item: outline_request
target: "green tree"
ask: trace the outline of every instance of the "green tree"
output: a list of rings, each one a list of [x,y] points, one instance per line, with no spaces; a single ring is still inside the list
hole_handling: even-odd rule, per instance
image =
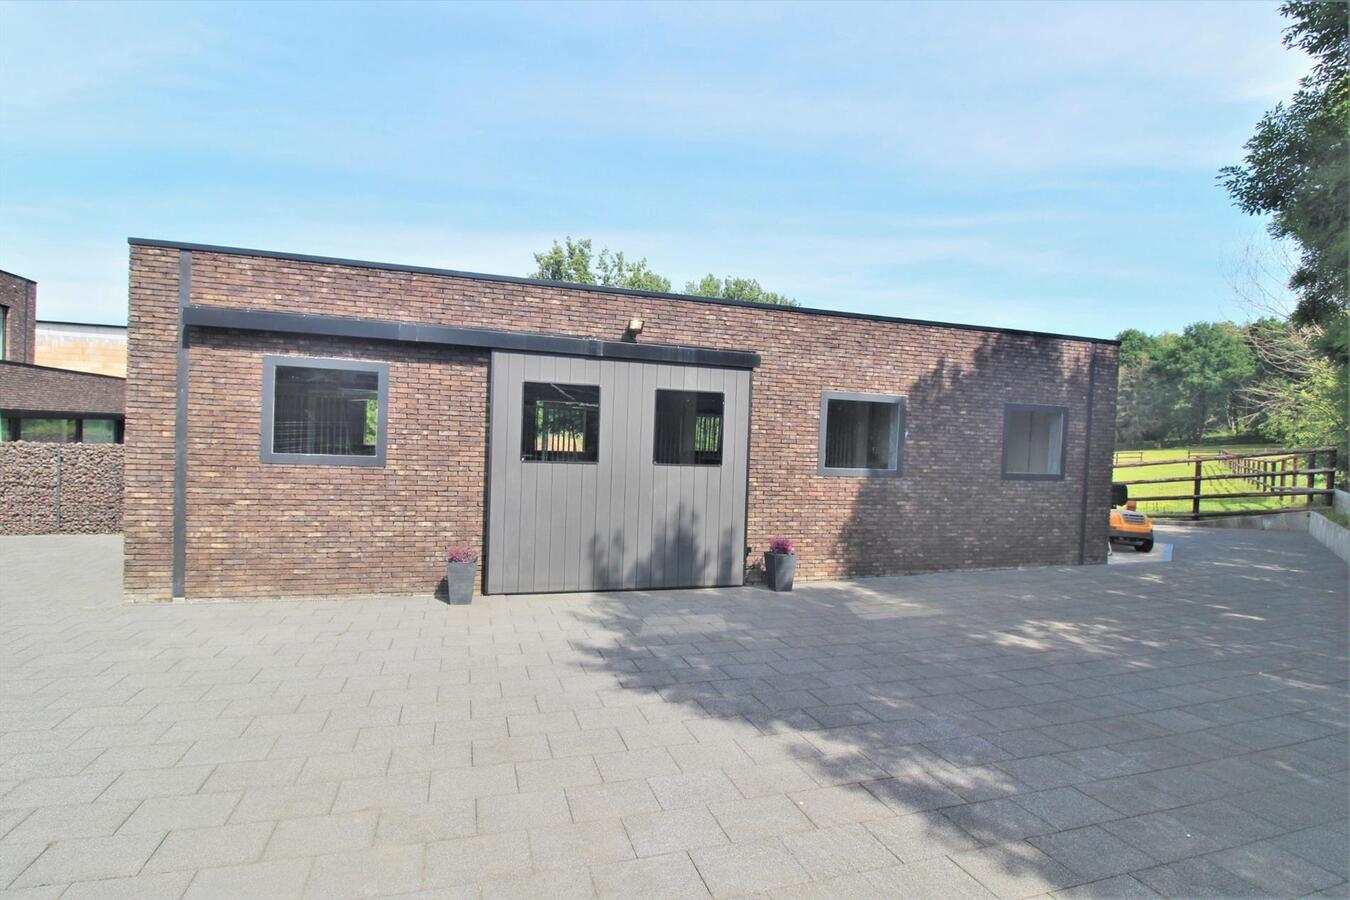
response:
[[[1304,49],[1315,60],[1312,71],[1301,80],[1293,98],[1264,114],[1247,145],[1243,164],[1222,169],[1220,179],[1241,209],[1250,214],[1271,216],[1269,229],[1274,236],[1293,238],[1301,248],[1301,259],[1289,282],[1300,298],[1292,317],[1297,324],[1344,327],[1350,287],[1350,26],[1345,3],[1290,0],[1280,10],[1292,22],[1282,38],[1286,47]]]
[[[1177,340],[1164,345],[1152,374],[1165,380],[1172,389],[1170,430],[1182,438],[1199,439],[1214,425],[1221,425],[1231,431],[1236,430],[1239,406],[1236,396],[1255,372],[1255,363],[1241,331],[1230,322],[1198,322],[1187,326]]]
[[[535,253],[536,269],[530,277],[546,280],[661,292],[670,292],[671,280],[652,271],[645,258],[630,263],[621,251],[612,253],[603,247],[597,257],[592,250],[592,241],[588,239],[574,240],[568,235],[562,245],[555,241],[547,251]]]
[[[622,251],[613,252],[603,247],[598,255],[594,253],[591,239],[574,240],[568,235],[561,244],[555,240],[549,250],[534,253],[536,267],[529,277],[545,280],[667,293],[672,287],[669,279],[652,271],[645,258],[630,263]],[[795,300],[774,292],[764,290],[756,279],[731,277],[720,279],[710,274],[696,282],[687,282],[685,292],[692,295],[791,306],[799,305]]]
[[[1126,445],[1146,441],[1157,441],[1166,437],[1167,419],[1158,415],[1157,409],[1160,405],[1156,398],[1157,384],[1149,379],[1149,372],[1160,351],[1160,340],[1137,329],[1127,329],[1116,336],[1120,340],[1116,434],[1118,442]]]
[[[796,300],[774,292],[764,290],[756,279],[727,276],[722,280],[709,273],[699,280],[686,282],[684,293],[699,296],[789,306],[798,306]]]

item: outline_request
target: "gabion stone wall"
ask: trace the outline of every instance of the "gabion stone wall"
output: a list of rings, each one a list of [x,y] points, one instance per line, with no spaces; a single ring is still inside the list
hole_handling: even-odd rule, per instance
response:
[[[116,533],[122,530],[123,480],[123,446],[115,444],[55,444],[22,441],[0,443],[0,534]]]

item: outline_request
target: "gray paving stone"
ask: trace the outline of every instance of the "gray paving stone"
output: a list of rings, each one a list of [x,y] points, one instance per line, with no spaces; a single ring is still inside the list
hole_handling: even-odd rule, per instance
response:
[[[1044,835],[1029,837],[1029,842],[1088,881],[1095,881],[1149,867],[1156,862],[1151,856],[1099,827],[1090,826]]]
[[[1254,898],[1267,896],[1265,891],[1207,858],[1192,858],[1132,873],[1133,877],[1164,897],[1183,898],[1215,897],[1236,898]]]
[[[380,809],[375,841],[376,845],[389,845],[425,843],[474,835],[477,830],[476,808],[472,798],[399,806],[387,806]]]
[[[433,843],[426,846],[425,869],[425,884],[431,887],[440,887],[530,874],[532,866],[528,836],[523,831],[470,837]]]
[[[1098,881],[1053,892],[1052,896],[1058,900],[1108,900],[1108,898],[1153,898],[1158,896],[1155,892],[1134,878],[1128,875],[1118,875]]]
[[[342,781],[332,808],[335,813],[427,802],[429,796],[430,774],[424,772]]]
[[[593,883],[598,897],[617,900],[637,899],[652,900],[675,897],[708,897],[708,890],[697,868],[686,853],[674,853],[668,855],[597,866],[591,870]]]
[[[810,875],[777,839],[770,839],[699,849],[689,854],[713,897],[729,897],[769,891],[775,888],[808,880]]]
[[[956,853],[980,847],[982,843],[942,815],[914,814],[864,823],[866,827],[892,854],[905,863]]]
[[[742,799],[742,794],[726,775],[717,770],[704,770],[647,778],[648,783],[663,808],[674,809],[691,806],[702,806],[712,803]]]
[[[312,861],[305,859],[264,862],[237,866],[205,869],[197,872],[184,895],[184,900],[236,900],[243,897],[267,897],[271,900],[291,900],[301,897]]]
[[[648,857],[724,844],[729,841],[727,835],[709,810],[703,807],[690,807],[653,813],[632,815],[624,818],[623,822],[637,857]]]
[[[394,895],[415,890],[421,886],[424,848],[420,845],[381,847],[383,848],[321,856],[314,859],[304,894],[305,898],[358,898]]]
[[[515,764],[516,780],[521,791],[534,791],[553,788],[562,788],[600,783],[602,779],[593,759],[586,756],[578,756],[521,763]]]
[[[555,825],[530,831],[529,838],[534,868],[543,870],[574,869],[633,859],[635,854],[624,826],[617,820]]]
[[[1013,801],[1058,829],[1070,829],[1121,818],[1118,812],[1071,787],[1015,795]]]
[[[1012,842],[981,849],[962,852],[951,857],[953,861],[984,886],[990,892],[1001,898],[1019,898],[1042,894],[1089,880],[1077,874],[1026,842]]]
[[[161,832],[148,834],[129,834],[61,841],[48,845],[43,853],[13,881],[11,886],[16,888],[50,884],[62,884],[104,878],[136,875],[164,837]],[[33,845],[11,845],[5,849],[25,848]]]
[[[142,802],[118,830],[117,834],[158,833],[182,829],[218,826],[226,823],[240,800],[240,793],[219,793],[179,797],[167,797],[151,798]]]
[[[75,883],[64,889],[60,896],[72,900],[178,900],[184,893],[193,877],[194,872],[168,872]]]
[[[709,808],[726,834],[735,842],[750,842],[814,828],[815,824],[792,799],[785,797],[765,797],[711,804]]]
[[[1018,840],[1032,835],[1052,833],[1057,829],[1019,804],[1011,797],[944,809],[941,813],[963,830],[985,843],[999,843]]]
[[[332,854],[366,849],[372,845],[379,814],[371,809],[366,811],[284,820],[277,823],[263,854],[269,859],[296,857],[310,857],[322,854]]]
[[[93,803],[41,807],[26,813],[19,822],[3,836],[4,843],[51,842],[76,838],[107,836],[116,832],[137,807],[137,801],[102,801]]]
[[[803,813],[807,815],[817,827],[822,827],[889,818],[895,814],[893,810],[862,786],[847,785],[821,788],[793,793],[788,796]]]
[[[31,778],[23,781],[0,797],[0,809],[10,809],[86,803],[94,802],[113,782],[117,776],[111,773],[96,773],[94,774]]]
[[[1302,857],[1287,851],[1269,842],[1263,841],[1215,853],[1207,858],[1272,895],[1288,896],[1301,895],[1340,884],[1343,880],[1340,876],[1320,868]]]
[[[269,821],[169,832],[145,866],[145,872],[192,871],[203,868],[247,864],[260,859],[274,827]]]
[[[478,828],[481,833],[520,831],[571,823],[572,816],[567,797],[561,789],[477,798],[477,809]]]
[[[241,823],[316,816],[325,814],[331,811],[339,786],[335,781],[309,784],[255,789],[245,791],[231,816],[230,822]]]
[[[862,873],[865,883],[872,888],[862,896],[891,897],[938,897],[956,900],[988,900],[994,895],[972,876],[949,858],[936,857],[904,865]]]
[[[551,871],[488,881],[481,885],[482,900],[532,900],[545,896],[555,900],[587,900],[596,896],[588,872],[580,870],[565,871]]]
[[[659,803],[645,780],[624,781],[567,788],[565,792],[573,821],[580,822],[623,817],[639,813],[654,812],[660,809]]]
[[[46,842],[30,842],[28,843],[16,843],[0,844],[0,886],[9,884],[49,847]]]
[[[431,772],[429,796],[432,801],[457,799],[468,799],[517,793],[518,785],[515,766],[509,763],[486,766],[478,766]]]
[[[850,873],[894,866],[899,860],[862,825],[854,824],[784,835],[781,839],[783,844],[802,867],[814,878],[827,878]]]

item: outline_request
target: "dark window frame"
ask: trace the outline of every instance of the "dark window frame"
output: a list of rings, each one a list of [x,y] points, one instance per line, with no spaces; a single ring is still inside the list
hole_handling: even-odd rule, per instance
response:
[[[894,478],[903,477],[904,447],[907,430],[907,397],[895,395],[833,391],[824,391],[821,396],[818,444],[818,475],[840,477]],[[894,448],[891,467],[883,469],[847,467],[830,467],[826,465],[827,432],[828,426],[828,408],[831,400],[839,400],[887,404],[896,407],[896,413],[892,425]]]
[[[720,467],[724,464],[725,450],[726,397],[725,391],[709,391],[684,388],[668,387],[655,389],[653,400],[653,435],[652,458],[653,465],[681,467]],[[662,393],[671,394],[695,394],[695,424],[697,420],[697,395],[715,395],[722,399],[718,415],[718,439],[716,451],[716,461],[663,462],[657,459],[656,435],[659,425],[658,421],[660,397]]]
[[[388,412],[388,363],[359,360],[265,355],[263,359],[262,408],[260,435],[260,459],[264,464],[384,467],[386,458]],[[276,370],[279,366],[373,373],[377,376],[377,400],[378,404],[376,446],[374,455],[280,453],[273,450]]]
[[[600,460],[601,420],[603,413],[603,399],[601,385],[578,382],[524,380],[520,385],[522,426],[521,441],[521,462],[533,465],[539,464],[552,465],[598,465]],[[546,385],[593,389],[596,397],[594,406],[596,414],[595,433],[595,459],[548,459],[538,458],[527,454],[524,446],[527,436],[526,431],[523,426],[523,419],[528,413],[528,407],[524,399],[528,385]],[[558,403],[562,401],[550,400],[542,402],[551,403]],[[574,404],[588,406],[590,404]]]
[[[1069,411],[1068,406],[1044,404],[1018,403],[1006,403],[1004,407],[1002,437],[1001,480],[1050,481],[1064,481],[1067,464]],[[1008,472],[1009,449],[1009,432],[1012,415],[1016,412],[1055,412],[1061,414],[1060,456],[1058,473],[1024,473]]]

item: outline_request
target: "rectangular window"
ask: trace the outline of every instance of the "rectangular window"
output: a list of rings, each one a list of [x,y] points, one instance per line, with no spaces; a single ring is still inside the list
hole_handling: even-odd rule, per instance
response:
[[[723,393],[674,390],[656,390],[653,463],[664,465],[722,465],[722,433],[724,398]]]
[[[1005,479],[1059,479],[1063,477],[1066,407],[1019,404],[1010,404],[1005,407],[1003,469],[1002,474]]]
[[[116,443],[117,424],[115,420],[106,419],[85,418],[82,423],[82,441],[88,443]]]
[[[19,420],[19,432],[18,439],[24,441],[61,443],[76,442],[78,435],[77,430],[78,424],[76,419],[36,418],[24,418]]]
[[[283,463],[379,466],[384,464],[387,423],[387,364],[337,360],[315,360],[265,356],[262,434],[262,458],[264,462]]]
[[[899,475],[901,471],[905,411],[903,398],[883,395],[826,392],[822,398],[819,467],[820,474],[835,475]]]
[[[568,462],[593,463],[598,461],[600,409],[600,391],[597,385],[583,385],[525,382],[523,386],[521,460],[535,462]]]

